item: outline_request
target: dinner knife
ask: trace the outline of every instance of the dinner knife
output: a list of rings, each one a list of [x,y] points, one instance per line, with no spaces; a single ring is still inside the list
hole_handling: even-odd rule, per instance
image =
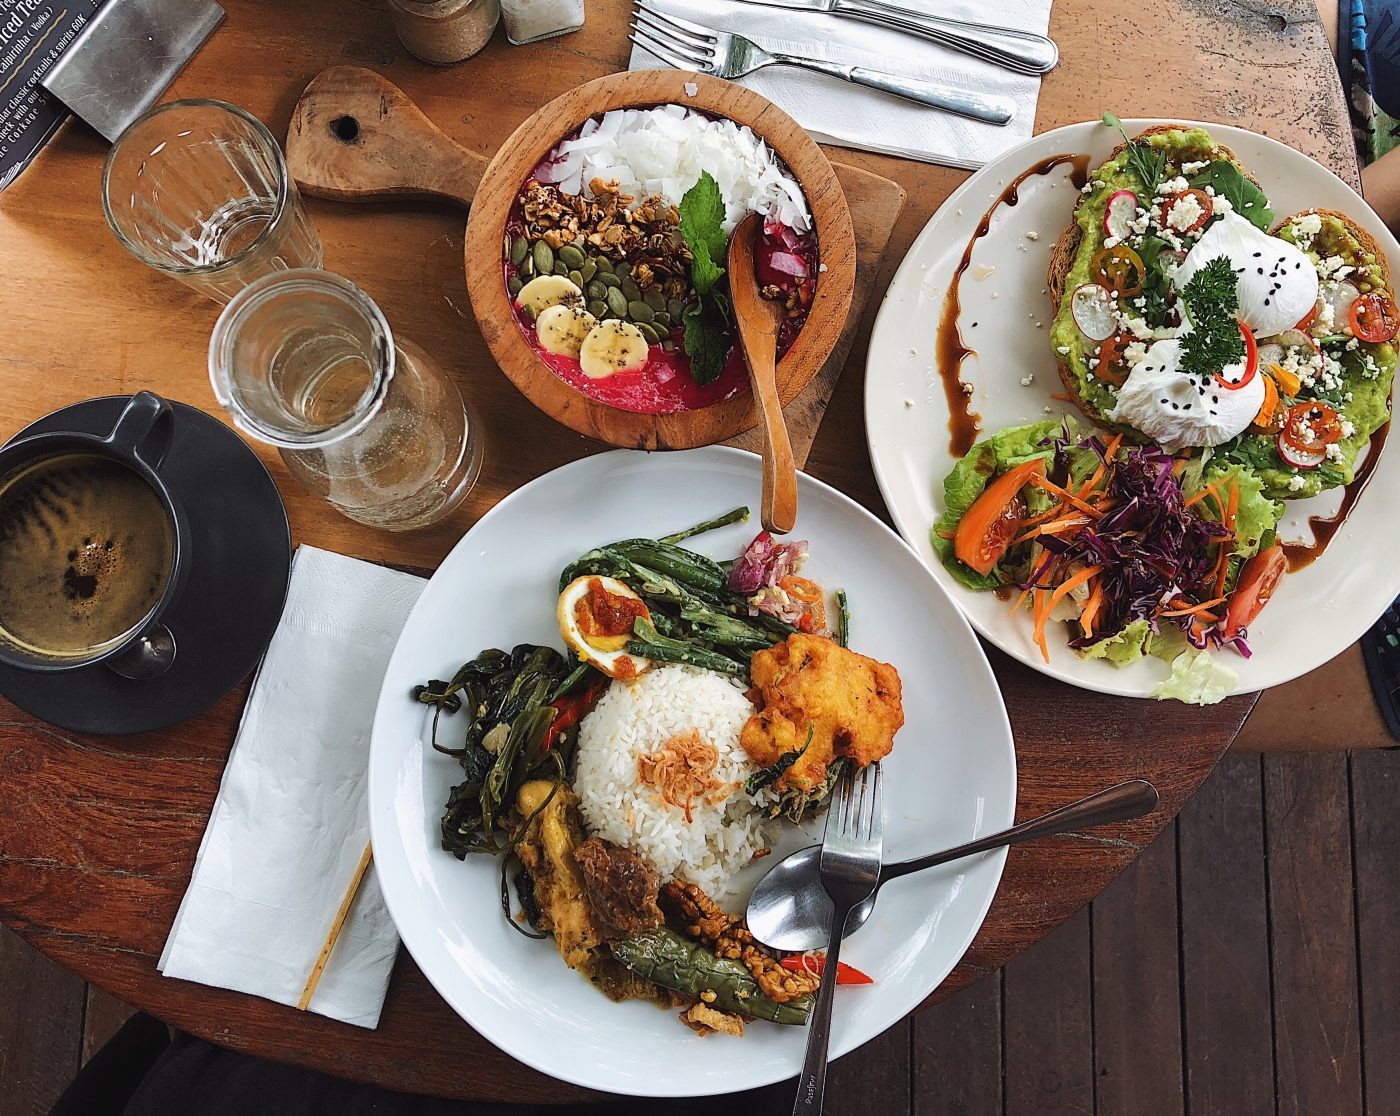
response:
[[[1017,72],[1035,75],[1047,73],[1057,65],[1059,56],[1056,44],[1048,37],[1016,29],[966,22],[873,0],[741,0],[749,4],[820,12],[905,32]]]

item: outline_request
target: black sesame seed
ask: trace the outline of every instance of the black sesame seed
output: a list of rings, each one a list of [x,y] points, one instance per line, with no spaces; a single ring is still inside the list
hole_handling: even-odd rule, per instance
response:
[[[1263,255],[1261,251],[1257,251],[1253,253],[1253,258],[1259,258]]]

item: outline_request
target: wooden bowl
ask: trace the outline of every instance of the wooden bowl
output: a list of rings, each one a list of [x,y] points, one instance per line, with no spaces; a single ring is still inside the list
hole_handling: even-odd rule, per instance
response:
[[[821,271],[810,312],[794,343],[777,366],[778,390],[784,405],[796,396],[824,365],[839,340],[852,300],[855,272],[855,235],[843,192],[828,160],[808,134],[788,115],[764,97],[733,83],[685,71],[654,70],[622,73],[593,80],[550,101],[515,130],[488,165],[472,202],[465,240],[466,279],[475,316],[492,354],[516,387],[540,409],[580,433],[619,446],[644,449],[684,449],[727,440],[756,426],[758,419],[751,391],[701,409],[662,415],[638,413],[611,407],[582,394],[557,376],[535,353],[518,327],[503,277],[502,244],[508,216],[524,183],[549,152],[590,118],[611,110],[676,103],[748,126],[783,159],[803,190],[814,221]]]

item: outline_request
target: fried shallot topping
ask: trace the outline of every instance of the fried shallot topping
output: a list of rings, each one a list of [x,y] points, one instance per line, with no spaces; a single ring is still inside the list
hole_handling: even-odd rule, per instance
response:
[[[718,1032],[740,1037],[744,1035],[744,1022],[741,1016],[716,1009],[702,1002],[694,1004],[680,1014],[680,1020],[702,1037]]]
[[[777,1003],[785,1003],[816,990],[820,984],[820,974],[785,969],[752,935],[739,919],[724,911],[698,887],[685,881],[673,880],[661,888],[660,899],[662,908],[689,936],[707,946],[719,957],[738,961],[748,969],[764,994]]]
[[[682,810],[687,823],[693,822],[693,809],[697,801],[719,800],[727,790],[726,785],[716,778],[714,773],[719,760],[718,748],[703,739],[697,730],[692,729],[685,733],[674,736],[650,754],[639,756],[637,762],[638,778],[641,783],[654,789],[667,804]]]

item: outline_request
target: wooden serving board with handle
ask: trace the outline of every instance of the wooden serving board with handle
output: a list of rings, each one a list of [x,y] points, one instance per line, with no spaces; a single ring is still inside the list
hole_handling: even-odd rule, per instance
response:
[[[307,88],[295,108],[287,138],[287,162],[293,179],[305,194],[344,201],[375,202],[399,198],[441,199],[469,209],[491,160],[460,145],[437,126],[398,87],[367,68],[342,66],[323,71]],[[784,410],[796,461],[804,463],[879,275],[884,250],[905,200],[905,190],[894,182],[858,168],[831,163],[851,216],[855,245],[855,275],[850,309],[830,356],[805,386],[789,396]],[[759,452],[763,440],[751,402],[736,423],[732,408],[714,407],[691,415],[715,414],[714,436],[688,440],[684,445],[723,440]],[[603,430],[589,431],[616,444],[628,444]],[[666,448],[665,439],[646,443],[647,448]]]

